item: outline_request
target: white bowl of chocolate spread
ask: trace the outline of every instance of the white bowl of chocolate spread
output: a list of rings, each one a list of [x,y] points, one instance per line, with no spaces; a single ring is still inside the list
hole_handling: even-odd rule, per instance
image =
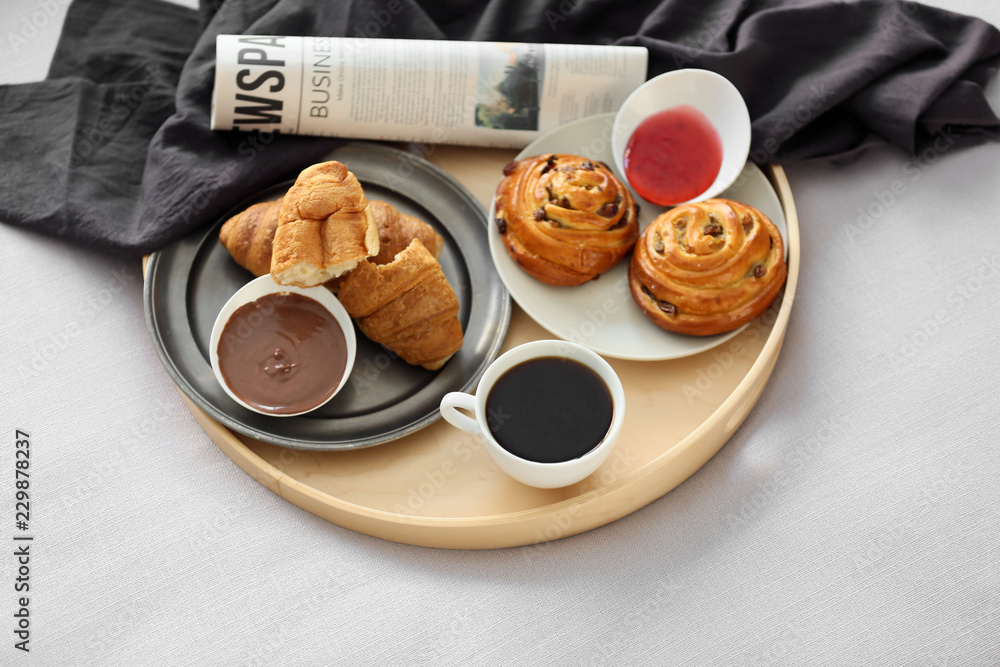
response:
[[[325,287],[302,288],[276,284],[269,274],[252,280],[234,294],[219,313],[213,328],[210,345],[210,361],[218,381],[231,398],[247,409],[270,416],[296,416],[312,411],[330,401],[346,383],[355,359],[356,339],[352,321],[336,297]]]

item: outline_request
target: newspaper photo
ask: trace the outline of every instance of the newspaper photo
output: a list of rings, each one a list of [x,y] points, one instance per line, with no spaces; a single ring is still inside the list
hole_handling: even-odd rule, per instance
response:
[[[217,60],[212,108],[212,129],[250,131],[395,141],[413,141],[513,148],[522,147],[549,129],[584,116],[613,111],[646,79],[648,52],[644,47],[283,36],[223,35],[217,36]]]

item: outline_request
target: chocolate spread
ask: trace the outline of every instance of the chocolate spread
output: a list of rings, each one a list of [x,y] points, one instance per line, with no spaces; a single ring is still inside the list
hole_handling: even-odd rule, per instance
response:
[[[231,391],[247,404],[261,411],[276,414],[293,414],[309,410],[321,404],[333,394],[344,375],[347,358],[346,338],[336,318],[317,300],[297,294],[286,292],[266,295],[236,310],[225,325],[217,349],[220,372]]]

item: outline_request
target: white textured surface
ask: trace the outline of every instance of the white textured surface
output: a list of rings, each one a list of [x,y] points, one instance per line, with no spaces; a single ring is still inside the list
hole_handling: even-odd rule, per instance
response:
[[[0,664],[65,665],[507,665],[997,665],[1000,658],[1000,449],[996,432],[1000,375],[1000,143],[945,152],[916,165],[891,148],[876,150],[851,165],[808,164],[788,168],[802,226],[802,273],[790,328],[771,382],[748,420],[721,452],[690,480],[654,504],[609,526],[545,546],[482,552],[454,552],[397,545],[335,527],[279,499],[244,474],[215,447],[186,411],[152,349],[143,319],[139,267],[0,225],[0,278],[4,287],[0,440],[0,606]],[[13,650],[13,429],[32,435],[31,654]],[[26,81],[44,76],[61,17],[45,24],[27,45],[43,62],[10,51],[0,38],[2,81]],[[1000,5],[993,0],[936,3],[1000,24]],[[1000,110],[1000,86],[994,80],[989,97]],[[11,8],[15,27],[32,11]]]

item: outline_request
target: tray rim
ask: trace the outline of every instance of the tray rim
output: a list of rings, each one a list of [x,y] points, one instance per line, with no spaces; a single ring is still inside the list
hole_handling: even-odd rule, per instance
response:
[[[251,477],[287,501],[334,524],[362,533],[400,543],[437,548],[482,549],[531,545],[571,536],[605,525],[634,512],[666,494],[697,471],[716,454],[745,419],[759,398],[777,361],[787,328],[798,282],[800,258],[800,233],[797,213],[787,177],[781,165],[764,165],[762,169],[775,191],[785,213],[788,226],[789,269],[781,305],[771,331],[758,356],[737,386],[702,423],[675,445],[653,460],[607,485],[583,495],[542,506],[508,513],[474,517],[438,517],[401,514],[367,507],[343,500],[302,482],[269,464],[227,428],[215,421],[189,400],[178,387],[178,392],[201,426],[221,450]],[[565,513],[577,521],[550,538],[540,527],[554,525],[551,518]],[[597,503],[615,505],[610,511],[594,512]],[[666,469],[673,463],[680,464],[671,476]],[[702,448],[695,448],[703,439],[708,443]]]

